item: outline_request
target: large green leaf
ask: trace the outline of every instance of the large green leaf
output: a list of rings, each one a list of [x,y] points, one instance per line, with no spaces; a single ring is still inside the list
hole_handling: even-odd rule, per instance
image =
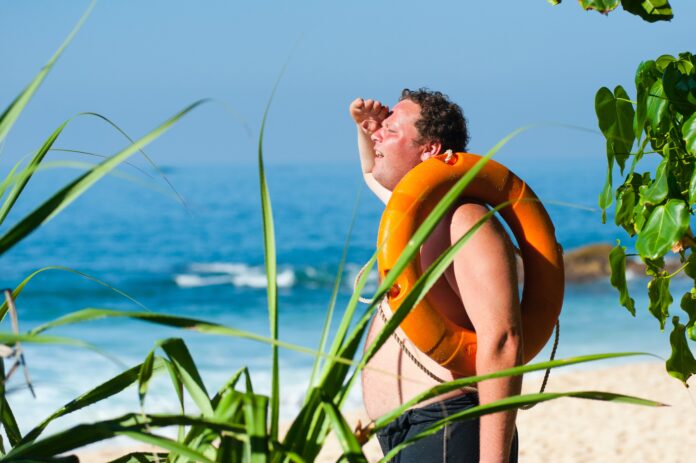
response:
[[[5,110],[0,116],[0,143],[3,142],[7,134],[18,118],[25,107],[31,99],[55,64],[58,59],[70,43],[89,16],[97,1],[93,0],[90,4],[85,12],[60,46],[46,64],[42,68],[30,83],[19,95]]]
[[[668,0],[621,0],[621,2],[623,9],[631,13],[639,16],[647,22],[666,21],[670,21],[673,17],[673,13]]]
[[[675,242],[683,236],[689,225],[689,214],[688,207],[684,201],[676,199],[670,199],[665,205],[661,205],[654,208],[636,241],[636,249],[643,256],[654,258],[660,257],[669,251]]]
[[[648,309],[659,322],[661,330],[663,330],[668,316],[669,316],[669,307],[673,301],[673,299],[669,289],[670,277],[659,276],[652,279],[648,284],[648,288],[649,304]]]
[[[619,4],[619,0],[578,0],[583,9],[588,10],[594,10],[599,12],[603,14],[607,14],[617,8]]]
[[[662,202],[667,197],[668,191],[668,177],[669,159],[666,155],[657,167],[654,181],[648,185],[642,186],[639,188],[641,204],[649,204],[656,205]]]
[[[674,327],[670,335],[670,342],[672,349],[671,355],[666,364],[667,371],[672,376],[680,380],[686,385],[686,381],[693,375],[696,374],[696,362],[686,340],[686,327],[679,323],[679,317],[675,316],[672,319]]]
[[[626,279],[626,262],[625,247],[621,246],[617,239],[617,244],[610,253],[609,258],[611,272],[610,283],[620,292],[620,302],[634,317],[636,313],[634,299],[629,296],[629,294]]]
[[[631,152],[635,137],[633,130],[634,110],[627,94],[622,86],[617,86],[613,94],[607,87],[602,87],[597,93],[595,99],[595,108],[599,126],[607,141],[607,152],[612,154],[623,173],[626,160]]]

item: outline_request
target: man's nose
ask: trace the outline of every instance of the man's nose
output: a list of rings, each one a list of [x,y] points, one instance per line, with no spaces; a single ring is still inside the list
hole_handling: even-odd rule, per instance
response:
[[[381,142],[382,138],[382,132],[383,128],[381,126],[379,129],[372,133],[371,138],[372,141],[375,142]]]

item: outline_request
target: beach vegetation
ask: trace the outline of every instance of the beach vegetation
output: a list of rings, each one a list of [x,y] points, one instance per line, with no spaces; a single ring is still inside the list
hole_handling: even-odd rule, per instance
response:
[[[598,12],[606,15],[615,10],[621,5],[622,9],[627,12],[638,16],[647,22],[668,21],[673,18],[673,14],[671,6],[668,0],[650,0],[646,1],[642,0],[579,0],[580,6],[584,9]],[[549,4],[556,5],[560,4],[562,0],[548,0]]]
[[[670,290],[670,280],[678,274],[696,280],[696,245],[690,225],[696,203],[696,57],[687,51],[676,56],[666,55],[639,64],[635,77],[635,97],[631,98],[620,84],[613,91],[603,86],[596,94],[595,105],[599,126],[606,140],[607,177],[598,201],[603,212],[601,220],[606,221],[606,211],[616,199],[613,222],[635,238],[635,254],[646,264],[648,303],[648,311],[657,319],[660,330],[664,330],[671,316],[671,355],[666,364],[668,373],[684,382],[696,372],[696,362],[686,336],[696,341],[696,286],[681,296],[679,305],[683,313],[676,314],[669,312],[674,299]],[[618,289],[622,306],[635,316],[635,301],[629,294],[626,276],[626,248],[618,241],[610,256],[612,285]],[[666,256],[672,252],[678,254],[682,266],[671,274],[666,267]],[[617,167],[624,180],[614,189],[613,174]]]
[[[387,276],[383,279],[365,307],[360,306],[360,296],[378,254],[373,254],[340,318],[336,332],[329,338],[329,329],[336,306],[336,298],[350,238],[348,234],[318,350],[281,341],[278,328],[277,265],[272,204],[263,163],[263,134],[272,99],[271,95],[262,120],[258,140],[258,163],[268,300],[269,332],[267,336],[208,321],[144,310],[126,311],[88,306],[22,333],[17,330],[0,332],[4,358],[0,366],[0,421],[6,439],[0,440],[0,462],[39,461],[78,461],[71,453],[80,447],[121,435],[162,449],[156,452],[137,452],[113,460],[120,462],[166,461],[171,462],[299,462],[315,460],[332,431],[342,447],[342,459],[354,462],[367,462],[361,445],[408,408],[440,394],[489,379],[612,358],[641,355],[637,353],[597,354],[521,366],[487,375],[459,379],[433,387],[374,422],[353,431],[341,410],[362,369],[413,307],[418,303],[451,263],[456,253],[486,220],[507,203],[493,209],[424,272],[404,301],[401,310],[391,318],[375,341],[363,354],[359,348],[375,309],[445,213],[487,161],[519,131],[503,139],[454,185],[423,223]],[[215,393],[210,393],[182,336],[157,341],[140,364],[131,367],[62,406],[26,433],[21,432],[12,408],[6,380],[23,364],[22,343],[91,347],[80,340],[48,334],[53,328],[105,318],[126,318],[210,335],[249,339],[272,346],[270,395],[257,393],[247,368],[241,365]],[[165,132],[180,119],[204,101],[191,104],[142,137],[87,170],[46,199],[43,203],[0,233],[0,255],[8,251],[86,192],[91,186]],[[566,397],[656,406],[662,403],[621,394],[593,391],[527,393],[483,405],[449,416],[393,450],[384,460],[388,460],[404,447],[442,428],[446,423]],[[303,404],[283,435],[280,430],[280,396],[283,392],[278,356],[280,347],[313,356],[314,365]],[[26,165],[16,164],[0,186],[0,224],[8,217],[27,183],[44,163],[45,156],[71,120],[65,121],[47,138]],[[55,420],[118,394],[132,386],[135,412],[114,418],[79,425],[45,436],[44,429]],[[0,144],[20,114],[90,12],[93,4],[49,62],[0,116]],[[154,414],[143,411],[153,376],[167,373],[178,402],[179,413]],[[0,315],[22,316],[13,304],[40,269],[6,294]],[[175,436],[158,433],[163,428],[174,429]],[[186,396],[196,408],[186,409]],[[5,359],[13,364],[5,371]]]

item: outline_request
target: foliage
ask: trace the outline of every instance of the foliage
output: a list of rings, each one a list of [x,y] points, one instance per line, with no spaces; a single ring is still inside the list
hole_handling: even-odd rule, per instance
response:
[[[599,199],[605,221],[606,211],[616,197],[614,222],[632,236],[636,236],[635,246],[638,254],[646,265],[646,275],[652,278],[648,284],[649,308],[663,330],[670,315],[669,309],[673,299],[669,289],[670,279],[675,275],[667,273],[664,257],[673,247],[679,253],[684,273],[696,282],[696,256],[690,222],[696,199],[696,57],[690,53],[683,53],[676,57],[667,55],[639,64],[635,78],[636,100],[632,102],[623,87],[617,86],[613,92],[604,86],[596,94],[595,105],[599,126],[606,140],[607,166],[607,178]],[[685,336],[687,330],[692,339],[696,340],[696,308],[693,291],[683,295],[681,306],[688,316],[687,325],[681,325],[676,315],[671,337],[672,355],[666,365],[670,374],[684,381],[696,371],[690,349]],[[626,253],[619,243],[610,256],[612,273],[611,283],[620,291],[620,303],[635,315],[634,301],[628,294],[625,273]],[[638,172],[639,163],[645,157],[656,158],[657,165],[652,171]],[[613,191],[612,175],[616,165],[625,176],[623,182]],[[627,169],[626,163],[630,158],[631,162]]]
[[[616,9],[620,3],[624,10],[632,14],[639,16],[644,20],[649,22],[664,21],[670,21],[673,17],[672,10],[668,0],[578,0],[584,10],[593,10],[606,15]],[[560,4],[562,0],[547,0],[554,5]]]

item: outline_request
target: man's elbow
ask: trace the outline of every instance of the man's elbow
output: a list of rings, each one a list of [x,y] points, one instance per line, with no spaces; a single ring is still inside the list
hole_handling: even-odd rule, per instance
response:
[[[478,336],[478,357],[485,357],[491,360],[493,364],[498,364],[502,363],[508,366],[513,366],[522,364],[523,356],[523,341],[521,331],[518,329],[510,328],[510,329],[498,332],[493,336],[488,337]]]

